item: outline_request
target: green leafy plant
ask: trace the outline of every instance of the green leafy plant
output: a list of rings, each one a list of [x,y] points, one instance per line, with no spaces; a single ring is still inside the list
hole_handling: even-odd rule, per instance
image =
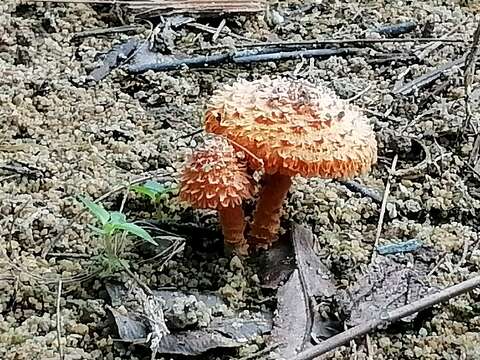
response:
[[[96,232],[103,240],[104,253],[99,257],[106,273],[110,274],[128,265],[122,257],[125,248],[125,244],[128,234],[134,235],[157,246],[157,244],[149,234],[141,227],[131,222],[128,222],[125,215],[121,212],[115,211],[110,212],[104,209],[102,205],[95,203],[88,199],[81,197],[80,199],[90,212],[97,220],[102,227],[97,227],[91,226],[92,230]]]
[[[153,204],[157,203],[162,195],[171,193],[174,189],[166,187],[158,182],[149,180],[143,184],[130,187],[135,192],[150,199]]]

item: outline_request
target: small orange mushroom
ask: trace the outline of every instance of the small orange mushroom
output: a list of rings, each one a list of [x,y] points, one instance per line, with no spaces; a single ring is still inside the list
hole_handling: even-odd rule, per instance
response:
[[[315,86],[305,81],[294,81],[282,78],[273,79],[266,77],[251,82],[243,80],[216,92],[211,99],[205,117],[206,131],[223,135],[239,146],[248,150],[246,155],[252,168],[259,162],[252,157],[262,159],[265,174],[250,233],[252,240],[257,246],[268,248],[277,237],[280,224],[280,214],[283,202],[292,183],[292,177],[298,174],[307,177],[318,176],[324,178],[349,178],[369,171],[372,164],[376,162],[377,147],[374,133],[365,116],[358,110],[339,99],[329,90]]]
[[[180,198],[197,208],[218,210],[225,243],[233,247],[234,251],[241,255],[247,255],[248,246],[244,236],[245,220],[242,204],[243,200],[253,198],[254,188],[252,178],[248,175],[245,162],[241,162],[234,148],[223,139],[216,139],[209,143],[207,147],[194,153],[184,169],[181,178]]]

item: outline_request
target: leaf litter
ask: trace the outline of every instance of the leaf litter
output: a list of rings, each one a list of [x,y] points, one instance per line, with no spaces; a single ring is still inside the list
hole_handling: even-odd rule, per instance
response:
[[[118,329],[119,335],[122,340],[136,344],[148,345],[154,353],[183,355],[188,356],[198,355],[215,348],[232,348],[239,347],[272,330],[272,314],[267,311],[231,311],[219,295],[211,293],[187,293],[176,290],[164,290],[154,291],[148,302],[138,302],[134,296],[135,292],[143,292],[137,287],[132,285],[127,287],[121,285],[109,284],[107,290],[113,304],[109,309],[114,317]],[[153,308],[152,303],[157,305]]]

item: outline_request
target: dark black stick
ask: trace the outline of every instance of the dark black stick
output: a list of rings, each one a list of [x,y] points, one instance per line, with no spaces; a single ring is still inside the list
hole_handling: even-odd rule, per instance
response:
[[[401,23],[390,25],[383,26],[376,29],[375,31],[380,34],[390,36],[396,36],[411,32],[412,31],[418,26],[415,22],[401,22]]]
[[[126,68],[130,73],[142,73],[149,70],[160,71],[178,70],[184,67],[193,68],[200,68],[215,65],[231,63],[236,64],[249,64],[258,62],[288,60],[300,58],[343,56],[356,53],[359,50],[352,48],[326,49],[318,49],[287,51],[276,49],[248,50],[212,55],[200,55],[188,57],[179,57],[171,55],[165,55],[151,52],[145,48],[138,52],[133,59],[132,64],[127,65]]]
[[[356,192],[362,195],[363,196],[371,198],[374,202],[378,203],[382,203],[383,196],[376,191],[365,186],[357,182],[353,181],[339,181],[339,183],[343,185],[351,191]]]

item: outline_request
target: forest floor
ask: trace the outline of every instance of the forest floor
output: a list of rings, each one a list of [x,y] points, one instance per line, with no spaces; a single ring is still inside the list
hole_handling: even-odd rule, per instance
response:
[[[474,75],[470,103],[472,111],[471,126],[465,126],[464,56],[469,50],[480,12],[478,5],[435,1],[379,1],[361,2],[284,1],[271,4],[268,14],[228,16],[225,25],[229,30],[213,34],[207,30],[218,28],[221,18],[197,19],[209,29],[186,25],[173,29],[166,27],[152,38],[149,24],[106,6],[75,4],[19,3],[14,0],[3,0],[0,5],[0,291],[0,359],[58,359],[60,350],[65,359],[150,359],[149,351],[122,341],[110,312],[112,283],[171,291],[215,293],[222,301],[221,315],[244,311],[271,314],[276,308],[276,290],[261,287],[261,267],[255,258],[244,261],[223,253],[216,212],[193,210],[178,200],[175,189],[182,166],[193,150],[205,140],[201,121],[206,102],[214,90],[239,78],[256,79],[264,75],[304,78],[327,87],[364,110],[377,134],[379,159],[371,173],[355,181],[382,196],[388,182],[390,189],[379,238],[377,232],[381,208],[379,200],[351,190],[339,182],[319,179],[296,179],[289,195],[282,220],[287,236],[292,223],[299,223],[313,232],[316,255],[333,275],[333,283],[339,291],[353,287],[368,271],[375,246],[417,240],[421,248],[405,254],[395,254],[385,257],[410,270],[424,289],[445,288],[480,273],[479,225],[480,199],[480,154],[474,143],[480,122],[479,70]],[[443,37],[463,40],[458,42],[386,42],[339,45],[359,50],[343,56],[238,65],[220,64],[204,68],[133,74],[119,67],[96,83],[87,76],[102,62],[98,56],[135,35],[131,33],[77,36],[84,31],[133,23],[137,38],[151,40],[154,50],[188,54],[207,46],[224,45],[227,49],[248,41],[301,41],[322,38],[385,38],[377,30],[383,26],[413,21],[417,27],[393,38]],[[415,319],[374,332],[328,354],[328,359],[480,359],[480,291],[473,291],[422,313]],[[99,271],[99,260],[104,245],[89,226],[93,219],[79,200],[80,196],[98,200],[109,212],[122,209],[128,220],[154,220],[147,229],[162,243],[155,249],[131,238],[121,256],[129,270]],[[217,349],[198,355],[198,359],[242,359],[272,344],[266,333],[239,347]],[[154,204],[125,187],[149,179],[172,191],[162,192]],[[321,314],[339,322],[352,318],[340,299],[331,300]],[[193,299],[193,319],[176,319],[201,328],[204,302]],[[418,84],[410,82],[456,61],[433,80]],[[398,294],[404,304],[412,300],[408,295]],[[184,302],[177,312],[189,312]],[[257,357],[269,358],[265,351]]]

